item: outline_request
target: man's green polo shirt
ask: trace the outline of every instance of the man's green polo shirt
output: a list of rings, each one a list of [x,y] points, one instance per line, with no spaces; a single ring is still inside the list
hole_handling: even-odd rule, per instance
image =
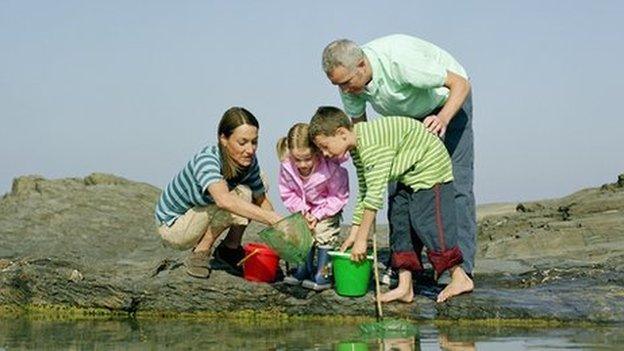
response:
[[[448,70],[461,76],[468,78],[464,69],[449,53],[429,42],[410,36],[398,34],[383,37],[361,46],[372,68],[372,79],[360,95],[340,93],[346,113],[352,117],[360,117],[365,111],[365,105],[367,100],[376,112],[383,116],[408,116],[420,119],[436,108],[443,105],[448,97],[449,90],[444,85]]]

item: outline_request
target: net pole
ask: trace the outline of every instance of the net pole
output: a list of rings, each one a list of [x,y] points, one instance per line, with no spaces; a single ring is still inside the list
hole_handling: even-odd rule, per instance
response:
[[[380,287],[378,266],[377,249],[377,241],[376,234],[377,230],[376,221],[376,217],[373,221],[372,229],[373,251],[373,263],[375,286],[376,313],[376,318],[379,323],[383,320],[383,312],[380,297]]]

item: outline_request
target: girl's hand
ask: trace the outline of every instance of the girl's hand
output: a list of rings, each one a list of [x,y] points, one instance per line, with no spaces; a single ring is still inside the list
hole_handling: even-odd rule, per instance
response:
[[[318,223],[318,219],[316,219],[313,215],[309,213],[305,213],[304,216],[304,217],[308,223],[308,226],[310,230],[313,230],[317,224]]]
[[[318,222],[318,220],[317,219],[313,219],[313,220],[308,222],[308,226],[310,230],[313,230],[316,226]]]

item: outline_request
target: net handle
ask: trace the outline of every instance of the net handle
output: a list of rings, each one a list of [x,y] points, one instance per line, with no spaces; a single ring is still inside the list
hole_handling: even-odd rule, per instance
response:
[[[377,254],[376,225],[376,219],[374,219],[372,224],[373,254],[373,263],[374,271],[375,289],[376,311],[376,318],[378,322],[383,321],[383,312],[380,297],[380,285],[379,281],[378,260]]]

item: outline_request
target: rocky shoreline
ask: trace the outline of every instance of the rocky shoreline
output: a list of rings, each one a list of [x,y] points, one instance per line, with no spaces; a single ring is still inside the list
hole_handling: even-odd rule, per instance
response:
[[[85,178],[48,180],[33,175],[15,179],[11,192],[0,198],[0,305],[6,311],[60,310],[67,309],[116,314],[187,314],[191,315],[241,313],[248,311],[307,316],[374,316],[372,292],[361,298],[342,298],[332,290],[318,293],[278,283],[269,285],[248,282],[217,267],[208,281],[188,277],[181,268],[185,253],[163,247],[156,233],[152,211],[160,190],[150,185],[103,174],[93,174]],[[624,323],[624,174],[615,183],[583,190],[560,199],[500,206],[480,212],[478,253],[475,292],[438,305],[430,297],[435,291],[425,274],[416,284],[418,295],[413,304],[391,304],[384,307],[385,315],[415,319],[543,320]],[[244,241],[259,241],[256,234],[262,227],[253,223]],[[380,243],[388,242],[382,232]]]

